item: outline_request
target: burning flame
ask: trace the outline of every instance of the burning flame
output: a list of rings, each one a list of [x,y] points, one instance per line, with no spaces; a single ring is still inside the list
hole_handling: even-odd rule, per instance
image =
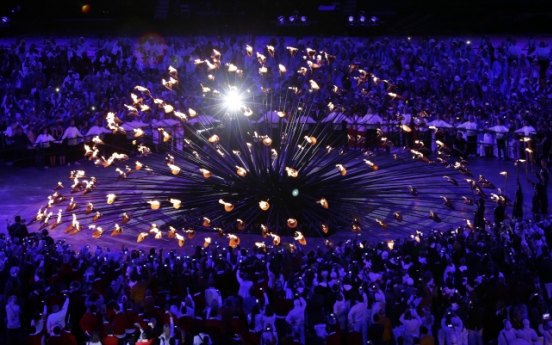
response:
[[[152,210],[156,210],[160,208],[160,202],[157,200],[151,200],[153,201],[148,201],[148,202],[150,205]]]
[[[324,209],[328,209],[329,208],[329,204],[327,200],[325,198],[322,198],[316,202],[319,203]]]
[[[287,173],[287,175],[294,178],[298,177],[298,171],[292,168],[288,167],[285,168],[285,169]]]
[[[231,234],[228,235],[229,241],[229,246],[233,248],[236,248],[240,243],[241,242],[238,236]]]
[[[245,177],[247,175],[247,171],[242,167],[236,166],[237,170],[237,175],[241,177]]]
[[[364,159],[365,163],[375,171],[379,169],[379,167],[372,162],[368,160]]]
[[[203,174],[204,178],[208,178],[212,176],[211,172],[208,170],[202,168],[198,170]]]
[[[345,168],[341,164],[337,164],[336,167],[338,171],[339,172],[340,172],[342,176],[345,176],[347,172]]]
[[[178,241],[179,247],[182,247],[184,245],[185,241],[184,237],[183,236],[179,234],[175,234],[175,237]]]
[[[273,244],[274,246],[278,246],[279,245],[281,240],[280,237],[280,236],[271,233],[270,235],[273,239]]]
[[[259,203],[259,207],[264,211],[268,210],[270,206],[270,204],[266,201],[260,201]]]
[[[301,245],[305,245],[307,244],[306,239],[301,232],[297,231],[296,231],[294,235],[294,240],[298,241]]]
[[[173,164],[168,164],[168,166],[170,169],[173,175],[178,175],[181,169],[181,168]]]
[[[172,197],[169,201],[174,205],[172,206],[176,209],[179,209],[181,206],[181,200],[177,199],[172,199]]]
[[[316,82],[312,80],[309,80],[310,84],[312,90],[316,91],[320,90],[320,88]]]
[[[226,212],[229,212],[233,210],[234,208],[233,204],[225,202],[224,200],[220,199],[219,202],[220,204],[224,205],[224,208]]]

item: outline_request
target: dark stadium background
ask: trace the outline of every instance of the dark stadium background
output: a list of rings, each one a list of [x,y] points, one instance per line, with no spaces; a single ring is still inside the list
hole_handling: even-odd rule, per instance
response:
[[[0,4],[0,16],[8,18],[6,22],[0,24],[0,36],[19,34],[61,35],[84,34],[139,34],[150,29],[169,35],[203,34],[239,34],[248,33],[278,35],[292,34],[357,35],[406,35],[505,34],[545,34],[549,32],[552,13],[552,1],[540,0],[469,0],[465,1],[409,0],[365,1],[353,0],[329,1],[301,0],[296,1],[240,0],[99,0],[2,0]],[[294,12],[307,16],[307,25],[289,27],[276,25],[278,15],[289,16]],[[349,25],[347,18],[351,15],[357,16],[363,10],[367,18],[377,17],[381,24],[371,27]],[[167,14],[155,19],[157,7],[167,1]],[[337,5],[334,11],[318,11],[319,5]],[[189,14],[181,15],[181,4],[188,4]],[[82,11],[83,5],[90,6],[87,14]]]

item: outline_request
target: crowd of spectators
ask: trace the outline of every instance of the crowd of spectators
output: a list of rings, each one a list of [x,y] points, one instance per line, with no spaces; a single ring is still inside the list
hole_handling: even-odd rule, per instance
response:
[[[0,234],[0,301],[5,307],[0,310],[0,338],[7,344],[241,344],[351,344],[417,344],[476,345],[481,344],[520,345],[551,344],[550,302],[552,297],[552,225],[546,216],[533,221],[516,218],[471,229],[462,227],[443,232],[430,230],[387,242],[371,243],[355,235],[350,240],[315,248],[299,244],[248,248],[228,247],[214,243],[209,247],[197,246],[194,252],[187,255],[178,251],[114,249],[84,246],[75,249],[64,240],[54,241],[45,230],[37,234],[28,234],[24,221],[19,218],[9,228],[9,235]]]
[[[309,102],[308,114],[314,122],[329,123],[347,138],[352,148],[377,146],[383,135],[396,145],[412,146],[418,140],[431,147],[435,139],[447,142],[457,155],[495,155],[517,159],[531,146],[542,165],[533,221],[523,220],[517,193],[511,222],[505,219],[505,203],[494,225],[483,222],[484,203],[480,201],[472,229],[462,227],[445,232],[427,231],[391,242],[369,243],[356,238],[323,248],[295,246],[255,248],[197,247],[193,255],[172,252],[80,247],[76,249],[64,241],[55,242],[46,231],[30,236],[20,218],[0,240],[0,287],[2,338],[8,344],[227,344],[348,344],[457,345],[495,343],[502,345],[552,344],[552,323],[549,312],[552,289],[552,259],[550,252],[552,226],[540,198],[547,199],[550,107],[550,48],[531,38],[524,47],[509,38],[501,43],[487,38],[472,42],[451,38],[439,42],[433,39],[275,38],[236,37],[208,39],[201,37],[168,41],[153,37],[134,42],[127,39],[73,40],[63,47],[52,37],[40,46],[22,41],[0,49],[0,120],[2,159],[28,165],[29,152],[39,148],[41,165],[78,164],[80,143],[96,135],[106,134],[105,114],[111,111],[124,121],[138,120],[146,125],[175,117],[148,100],[149,109],[129,115],[130,93],[140,84],[178,110],[196,109],[201,114],[213,115],[214,96],[204,97],[198,83],[223,90],[226,79],[239,80],[259,99],[253,105],[258,121],[270,120],[274,108],[270,100],[287,93],[295,104]],[[170,65],[180,70],[179,87],[172,89],[160,84]],[[209,68],[217,51],[221,53],[220,69]],[[243,71],[243,77],[227,73],[230,63]],[[246,44],[254,47],[250,58]],[[149,130],[154,137],[157,132],[151,124]],[[478,144],[493,149],[478,150]]]
[[[524,39],[523,46],[510,37],[504,40],[485,38],[472,42],[455,38],[438,39],[422,38],[330,38],[314,37],[292,38],[220,37],[210,39],[199,37],[164,39],[158,35],[137,40],[110,38],[95,41],[83,38],[70,40],[61,45],[54,38],[31,44],[22,39],[0,49],[0,131],[5,132],[0,141],[3,160],[28,165],[27,155],[38,148],[45,167],[78,162],[77,146],[91,136],[105,133],[105,114],[112,111],[122,120],[139,120],[154,137],[157,131],[151,128],[151,122],[174,117],[148,99],[149,110],[128,116],[129,111],[123,104],[133,104],[130,95],[136,85],[147,87],[154,95],[182,111],[192,108],[202,114],[213,115],[218,111],[211,106],[217,101],[211,95],[202,94],[200,84],[223,90],[228,83],[246,87],[253,96],[252,108],[258,119],[275,109],[279,95],[287,94],[291,100],[285,104],[290,108],[308,102],[308,114],[313,122],[334,123],[336,130],[347,128],[343,133],[352,148],[378,145],[377,130],[397,146],[410,146],[418,139],[431,148],[434,137],[444,139],[452,148],[459,128],[467,145],[457,144],[462,155],[497,156],[504,159],[521,157],[527,144],[536,151],[535,156],[548,156],[550,150],[549,127],[551,83],[549,64],[551,53],[547,44],[534,38]],[[180,84],[174,88],[164,88],[160,81],[168,78],[167,70],[170,65],[179,70]],[[232,64],[243,73],[228,75],[227,70]],[[320,90],[313,93],[311,81],[315,81]],[[532,142],[519,143],[522,137],[532,137]],[[184,131],[180,125],[166,130]],[[261,58],[266,69],[259,70]],[[245,48],[252,46],[251,55]]]

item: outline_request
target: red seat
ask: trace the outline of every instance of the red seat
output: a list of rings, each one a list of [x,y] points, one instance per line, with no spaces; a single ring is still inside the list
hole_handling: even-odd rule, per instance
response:
[[[246,334],[245,338],[246,344],[249,345],[259,345],[261,340],[260,333],[255,333],[251,331],[250,331]]]
[[[141,341],[139,341],[135,344],[138,345],[151,345],[155,339],[151,339],[152,340]]]
[[[347,344],[350,345],[362,345],[362,335],[360,332],[354,331],[352,331],[348,333],[347,338]]]
[[[246,328],[244,323],[241,319],[237,317],[233,317],[230,321],[230,328],[232,329],[233,333],[235,333],[244,335],[246,331]]]
[[[340,334],[336,333],[332,333],[326,337],[326,345],[341,345],[341,339]]]
[[[180,328],[188,333],[191,333],[191,330],[193,326],[193,318],[190,316],[183,316],[178,319],[178,325]]]
[[[215,319],[210,319],[206,321],[205,322],[205,328],[206,332],[210,337],[212,341],[217,341],[221,339],[224,333],[224,328],[222,322],[222,321]]]

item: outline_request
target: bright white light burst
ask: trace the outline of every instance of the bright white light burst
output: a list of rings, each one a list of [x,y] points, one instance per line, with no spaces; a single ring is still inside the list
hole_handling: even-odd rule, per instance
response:
[[[226,95],[225,100],[225,105],[228,109],[233,110],[237,110],[241,108],[242,104],[242,97],[235,91],[231,91]]]

